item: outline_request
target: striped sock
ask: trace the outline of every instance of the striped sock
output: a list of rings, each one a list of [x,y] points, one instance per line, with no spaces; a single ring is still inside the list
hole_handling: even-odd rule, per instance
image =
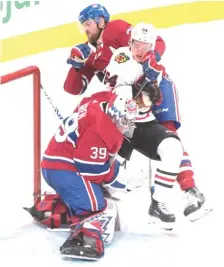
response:
[[[172,192],[172,189],[176,180],[177,174],[178,173],[173,173],[169,172],[159,169],[157,169],[155,175],[155,193],[153,194],[153,198],[158,201],[164,203],[169,197]]]

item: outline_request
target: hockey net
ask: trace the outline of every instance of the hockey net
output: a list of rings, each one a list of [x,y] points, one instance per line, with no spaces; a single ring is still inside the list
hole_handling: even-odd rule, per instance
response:
[[[39,201],[41,194],[41,177],[40,170],[41,148],[41,108],[40,85],[40,71],[38,67],[34,66],[30,66],[23,69],[0,76],[1,91],[0,99],[1,97],[1,114],[3,114],[2,119],[5,131],[7,131],[7,135],[2,135],[1,142],[1,151],[2,156],[1,163],[4,163],[1,169],[2,183],[8,185],[3,189],[12,192],[14,200],[18,200],[17,192],[19,196],[24,193],[23,189],[25,188],[27,183],[33,186],[33,193],[34,201]],[[24,178],[26,169],[32,169],[32,173],[28,183]],[[24,80],[29,83],[28,89],[24,84]],[[11,162],[6,169],[5,164],[10,161]],[[27,146],[32,154],[26,152]],[[32,137],[27,137],[26,134],[29,135],[32,131]],[[6,181],[10,180],[11,185]],[[30,192],[25,192],[31,195],[31,189]],[[8,150],[10,150],[10,154],[7,154]],[[30,99],[26,98],[28,94]],[[16,186],[16,192],[13,186]],[[31,118],[27,121],[27,117]],[[30,162],[31,157],[33,162]]]

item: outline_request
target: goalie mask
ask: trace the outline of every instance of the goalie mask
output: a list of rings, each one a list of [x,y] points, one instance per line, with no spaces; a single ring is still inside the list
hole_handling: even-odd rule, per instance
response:
[[[107,110],[107,114],[111,117],[112,120],[116,125],[119,131],[126,136],[130,138],[132,137],[134,131],[135,125],[134,123],[136,119],[136,117],[138,113],[138,107],[136,103],[131,97],[127,96],[126,91],[126,87],[128,87],[129,92],[131,90],[131,86],[121,86],[122,87],[119,93],[120,94],[115,94],[113,98],[108,102]]]

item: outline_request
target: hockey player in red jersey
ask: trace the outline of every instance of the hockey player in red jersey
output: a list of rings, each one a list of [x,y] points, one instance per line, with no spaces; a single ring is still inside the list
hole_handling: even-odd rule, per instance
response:
[[[83,99],[71,115],[64,120],[56,133],[52,138],[45,152],[41,163],[43,176],[48,185],[54,189],[68,209],[71,231],[69,237],[61,247],[61,255],[69,257],[76,257],[90,259],[96,259],[101,258],[104,254],[104,245],[111,241],[114,231],[116,215],[116,207],[112,200],[106,200],[102,190],[102,186],[109,186],[121,188],[126,186],[116,179],[120,164],[115,157],[122,144],[124,134],[132,134],[135,120],[138,109],[137,105],[133,99],[116,95],[109,92],[102,92]],[[38,222],[48,225],[52,220],[56,219],[53,214],[57,203],[49,200],[49,195],[35,207],[38,212],[48,211],[51,212],[51,217]],[[61,214],[57,214],[62,223]],[[32,214],[38,218],[38,214]],[[106,204],[110,201],[109,205]]]
[[[129,42],[130,38],[131,25],[123,20],[116,20],[110,21],[110,15],[104,6],[98,4],[94,4],[87,7],[80,12],[79,21],[88,39],[88,43],[80,44],[77,45],[72,48],[70,56],[66,63],[73,65],[69,71],[64,84],[64,88],[66,92],[76,95],[83,94],[92,78],[96,74],[101,81],[103,77],[102,72],[108,64],[113,53],[117,48],[127,46]],[[156,43],[155,48],[158,58],[163,55],[165,48],[165,44],[161,37],[158,37]]]

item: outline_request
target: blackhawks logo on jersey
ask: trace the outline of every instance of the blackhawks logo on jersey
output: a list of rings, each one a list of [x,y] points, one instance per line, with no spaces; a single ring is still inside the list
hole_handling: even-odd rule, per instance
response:
[[[124,52],[123,52],[119,54],[115,57],[115,61],[117,61],[120,65],[120,63],[124,63],[130,59]]]

